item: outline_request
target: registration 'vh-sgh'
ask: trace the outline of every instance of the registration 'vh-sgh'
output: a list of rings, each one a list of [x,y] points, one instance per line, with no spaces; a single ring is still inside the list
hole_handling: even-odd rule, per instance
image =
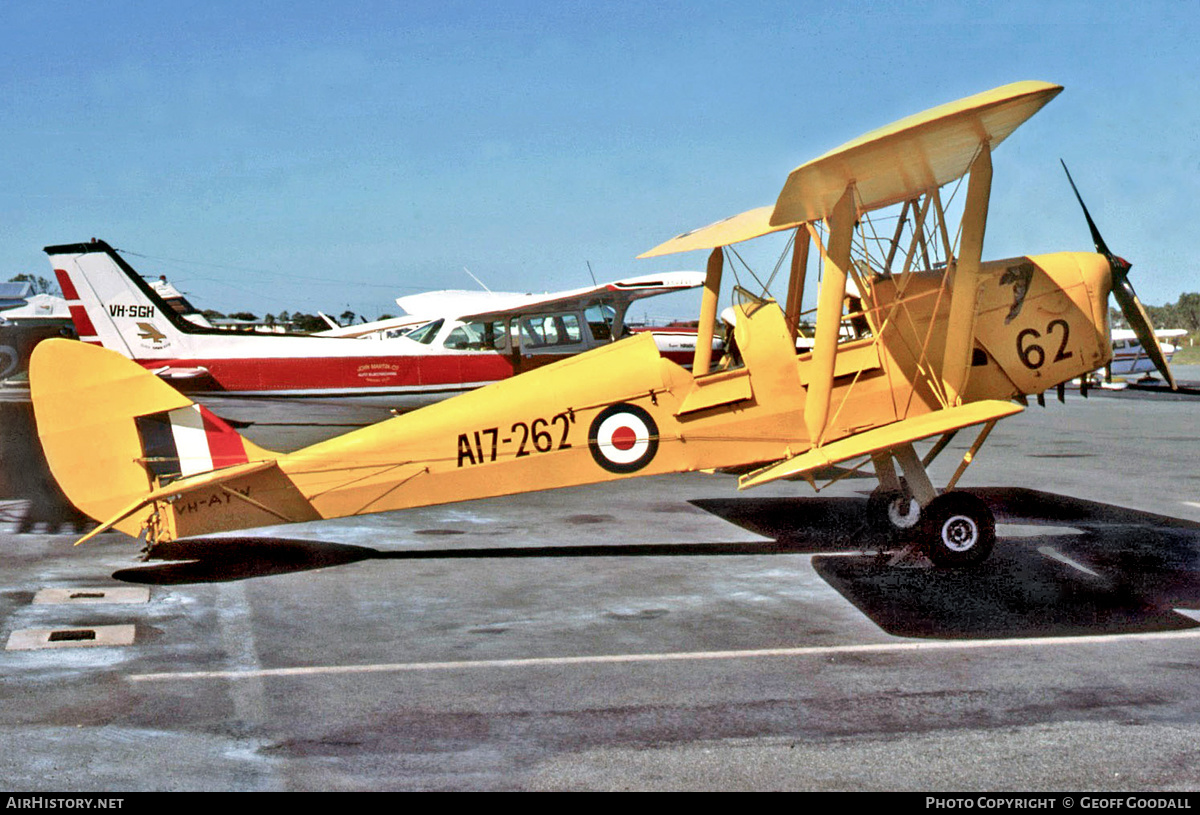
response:
[[[70,499],[102,526],[144,538],[149,546],[183,537],[279,523],[309,521],[688,470],[737,472],[741,489],[796,476],[814,481],[842,461],[871,466],[879,483],[867,507],[899,547],[917,546],[942,568],[972,565],[989,556],[995,537],[993,514],[982,501],[953,487],[996,422],[1021,411],[1026,400],[1103,367],[1111,356],[1107,304],[1112,294],[1148,349],[1158,344],[1128,279],[1130,264],[1110,252],[1084,208],[1096,250],[982,260],[995,148],[1063,89],[1058,85],[1026,80],[924,111],[852,141],[792,171],[774,203],[677,236],[642,256],[710,249],[693,363],[689,368],[663,356],[649,335],[634,336],[288,454],[263,449],[132,361],[99,347],[66,339],[42,342],[31,360],[32,395],[41,439],[53,473]],[[736,287],[731,339],[716,356],[711,343],[724,267],[739,257],[730,245],[785,230],[792,236],[781,262],[791,270],[784,304]],[[932,484],[926,469],[942,442],[921,458],[913,442],[939,439],[967,427],[980,428],[970,451],[943,490]],[[801,296],[811,260],[822,272],[812,336],[803,338]],[[82,244],[50,248],[56,269],[71,275],[106,245]]]

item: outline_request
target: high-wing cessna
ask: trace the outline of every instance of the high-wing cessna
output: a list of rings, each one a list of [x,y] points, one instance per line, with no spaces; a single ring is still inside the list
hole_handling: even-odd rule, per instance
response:
[[[218,329],[185,316],[163,296],[163,282],[152,287],[108,243],[94,240],[90,243],[46,247],[80,339],[121,353],[186,392],[246,396],[370,396],[383,398],[390,407],[416,408],[604,344],[623,333],[625,312],[633,300],[701,286],[704,276],[693,272],[675,272],[630,278],[588,288],[541,295],[492,295],[486,305],[475,298],[475,309],[421,315],[425,327],[404,336],[386,336],[393,323],[374,325],[382,343],[330,336],[241,332]],[[432,305],[427,294],[398,299],[400,303]],[[660,340],[666,347],[673,339],[665,334]]]
[[[649,332],[665,357],[689,366],[693,360],[697,330],[678,326],[632,326],[627,319],[629,308],[637,299],[703,285],[704,275],[692,272],[675,272],[624,279],[591,287],[546,294],[448,290],[426,292],[396,298],[396,303],[406,312],[406,316],[327,329],[317,335],[383,340],[406,336],[425,345],[455,350],[505,350],[502,321],[511,321],[507,327],[514,345],[522,350],[522,371],[552,361],[566,353],[579,353],[575,337],[582,334],[584,350],[630,333]],[[723,337],[712,337],[714,351],[723,348]],[[587,331],[576,328],[587,322]]]
[[[995,541],[994,518],[985,503],[954,486],[996,422],[1023,409],[1020,402],[1103,366],[1111,358],[1107,298],[1112,291],[1148,346],[1155,341],[1128,279],[1129,263],[1110,253],[1090,219],[1096,250],[981,261],[995,148],[1062,90],[1058,85],[1023,81],[938,107],[858,138],[792,171],[775,203],[673,238],[646,255],[710,249],[692,371],[662,357],[649,335],[630,338],[286,455],[263,450],[138,366],[103,349],[65,340],[43,342],[33,355],[32,392],[40,436],[52,471],[75,505],[110,528],[157,542],[229,529],[330,518],[663,473],[711,470],[737,470],[741,489],[796,476],[814,479],[838,462],[870,461],[879,484],[868,509],[941,566],[963,566],[986,559]],[[777,231],[791,232],[790,279],[784,304],[738,289],[732,340],[713,371],[709,342],[729,245]],[[943,492],[936,490],[913,442],[948,436],[973,425],[982,430]],[[823,266],[812,349],[797,352],[801,294],[810,255]],[[952,242],[943,187],[966,177],[959,241]],[[899,218],[882,228],[880,209],[898,206]]]
[[[1126,329],[1112,329],[1113,358],[1105,370],[1106,376],[1131,376],[1138,375],[1147,376],[1157,370],[1155,362],[1143,346],[1136,332]],[[1160,345],[1163,358],[1168,364],[1179,346],[1174,344],[1188,333],[1186,329],[1158,329],[1153,332]]]

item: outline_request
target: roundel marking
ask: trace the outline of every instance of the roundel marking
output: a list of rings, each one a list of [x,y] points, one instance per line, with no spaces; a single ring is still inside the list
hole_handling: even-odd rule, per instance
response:
[[[653,460],[658,448],[658,428],[651,415],[642,408],[626,403],[617,403],[603,410],[591,423],[588,436],[589,448],[596,463],[607,471],[617,473],[631,473],[643,468]]]

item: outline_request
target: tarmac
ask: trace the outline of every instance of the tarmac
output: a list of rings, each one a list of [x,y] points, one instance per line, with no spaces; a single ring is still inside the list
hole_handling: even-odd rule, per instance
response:
[[[651,478],[180,541],[143,563],[134,540],[113,532],[77,548],[70,545],[90,522],[74,513],[39,469],[28,411],[18,393],[0,406],[0,713],[0,785],[11,791],[610,790],[1193,791],[1200,782],[1200,395],[1127,390],[1068,395],[1001,422],[959,485],[988,500],[999,521],[997,550],[982,567],[959,571],[890,566],[873,551],[881,541],[863,520],[871,480],[845,479],[816,494],[802,481],[738,493],[733,477],[694,474]],[[249,423],[242,432],[266,446],[295,447],[386,416],[386,411],[349,404],[252,403],[210,399],[217,414]],[[933,467],[934,482],[946,482],[970,439],[954,442]],[[1179,368],[1178,380],[1200,382],[1200,368]]]

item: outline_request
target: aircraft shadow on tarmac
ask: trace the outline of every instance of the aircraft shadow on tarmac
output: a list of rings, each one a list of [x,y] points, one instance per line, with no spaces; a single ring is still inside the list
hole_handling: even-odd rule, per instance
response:
[[[708,499],[692,503],[749,530],[773,538],[792,551],[803,548],[815,555],[812,565],[819,575],[883,629],[898,636],[949,638],[1013,638],[1158,631],[1195,627],[1197,623],[1174,608],[1200,609],[1200,524],[1100,503],[1026,489],[984,488],[970,490],[990,505],[999,523],[1026,526],[1021,537],[1007,537],[1001,525],[994,555],[982,565],[965,571],[890,567],[882,557],[864,552],[880,545],[879,537],[864,526],[865,501],[851,498],[783,499]],[[857,556],[831,555],[857,548],[865,553]],[[1045,536],[1036,533],[1036,526],[1047,526]]]
[[[363,546],[309,540],[249,536],[245,537],[191,538],[160,544],[154,549],[153,559],[169,562],[119,570],[112,575],[115,579],[135,583],[163,585],[229,581],[324,568],[368,560],[531,559],[538,558],[723,556],[728,555],[775,555],[787,552],[775,542],[677,544],[633,544],[463,548],[441,548],[382,551]]]
[[[865,498],[743,498],[694,500],[693,505],[771,540],[761,542],[690,544],[579,545],[481,548],[446,547],[383,551],[356,545],[265,537],[191,539],[160,545],[154,555],[165,563],[121,570],[112,576],[121,581],[164,585],[227,581],[324,568],[367,560],[495,559],[518,558],[753,556],[812,554],[815,572],[883,629],[897,636],[940,638],[1035,637],[1158,631],[1195,627],[1198,623],[1173,609],[1200,609],[1200,524],[1099,503],[1025,489],[987,488],[970,490],[990,504],[1001,526],[994,556],[981,566],[963,571],[891,567],[875,550],[884,542],[864,524]],[[1006,537],[1003,524],[1024,524],[1023,536]],[[1035,526],[1047,526],[1045,535],[1037,534]]]

